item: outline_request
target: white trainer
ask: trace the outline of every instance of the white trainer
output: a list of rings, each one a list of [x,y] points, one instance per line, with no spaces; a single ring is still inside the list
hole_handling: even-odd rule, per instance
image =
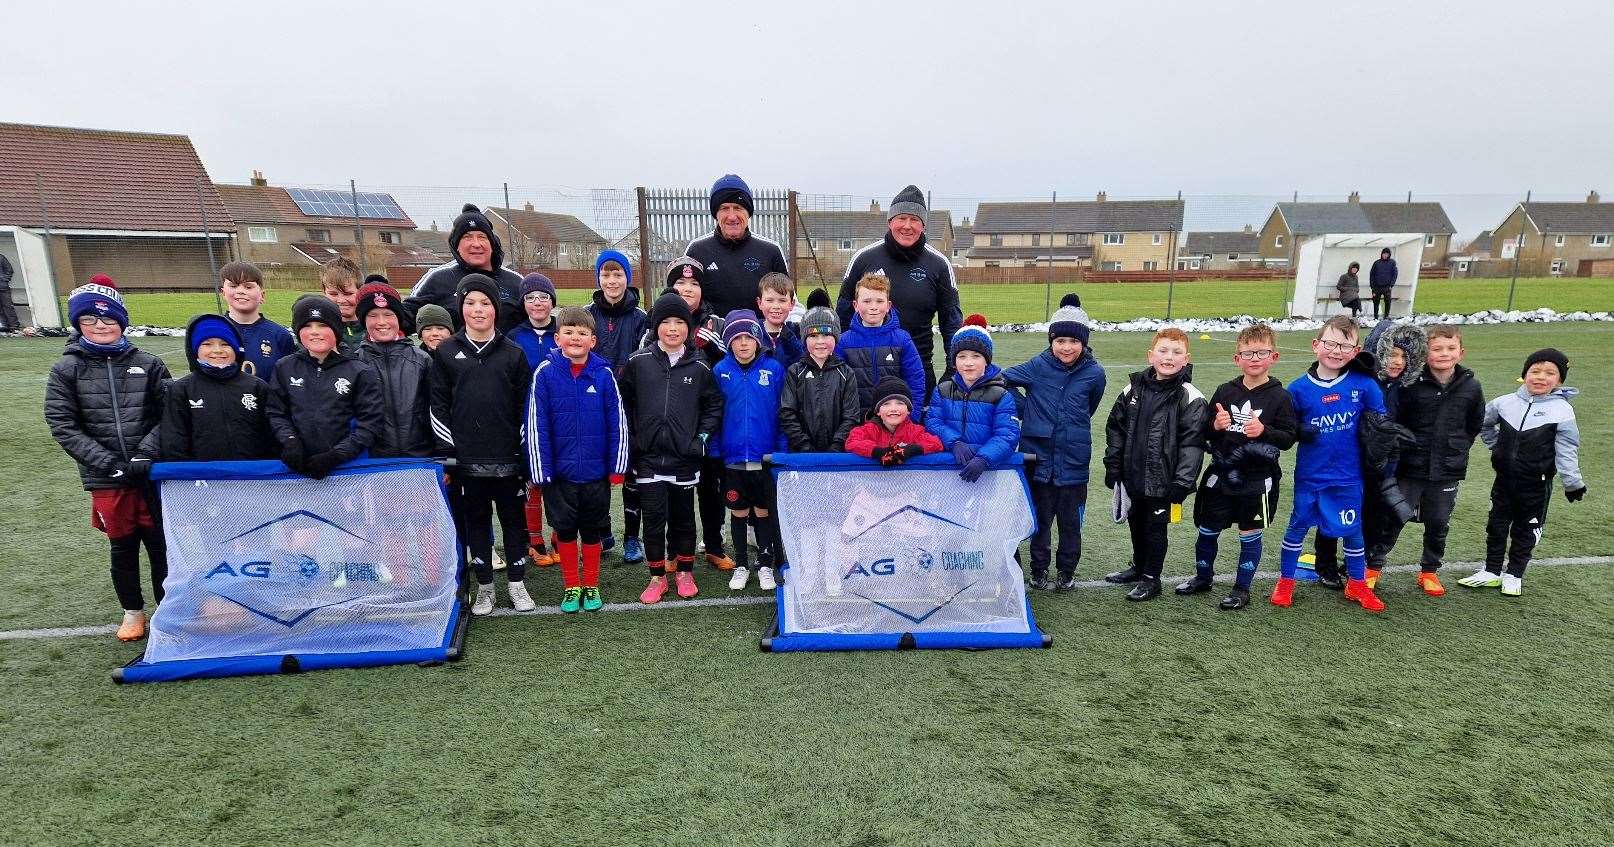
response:
[[[491,614],[494,606],[495,594],[495,587],[491,584],[486,585],[478,585],[477,592],[471,610],[472,616],[485,616]]]
[[[1482,567],[1481,569],[1472,574],[1458,580],[1458,584],[1471,588],[1493,588],[1500,587],[1503,583],[1503,577],[1499,574],[1492,573]]]
[[[1501,578],[1501,593],[1506,596],[1522,596],[1522,577],[1505,574]]]
[[[500,554],[496,550],[491,553],[492,567],[495,570],[502,570],[506,568],[506,563]]]
[[[758,567],[758,580],[759,588],[764,591],[774,591],[777,586],[773,567]]]
[[[747,567],[740,566],[736,566],[732,572],[728,585],[729,589],[737,591],[744,589],[748,580],[750,571]]]
[[[535,610],[536,606],[523,581],[512,581],[507,584],[507,590],[513,609],[518,612],[530,612]]]

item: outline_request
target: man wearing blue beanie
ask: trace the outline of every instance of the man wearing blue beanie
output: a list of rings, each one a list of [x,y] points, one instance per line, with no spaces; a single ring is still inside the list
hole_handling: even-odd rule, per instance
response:
[[[784,253],[778,243],[751,233],[750,224],[755,208],[752,190],[737,174],[726,174],[714,183],[709,194],[710,211],[716,222],[714,231],[689,241],[684,254],[699,260],[703,267],[703,300],[717,316],[734,310],[755,308],[761,277],[771,272],[790,273]]]

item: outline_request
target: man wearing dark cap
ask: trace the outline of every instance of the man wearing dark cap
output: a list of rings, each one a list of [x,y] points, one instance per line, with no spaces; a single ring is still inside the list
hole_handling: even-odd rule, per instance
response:
[[[507,332],[521,321],[523,313],[520,303],[522,278],[518,273],[502,266],[504,257],[502,245],[490,221],[475,204],[465,204],[461,213],[454,221],[447,240],[455,260],[430,270],[418,281],[402,304],[412,317],[422,305],[430,303],[443,307],[451,316],[457,328],[463,325],[456,294],[463,277],[478,272],[493,280],[499,294],[497,325],[500,332]]]
[[[962,324],[962,314],[953,267],[946,256],[926,243],[925,230],[928,212],[924,195],[917,186],[909,185],[895,196],[888,211],[888,230],[882,240],[864,248],[854,255],[847,267],[838,299],[837,310],[843,325],[850,325],[857,281],[867,274],[881,275],[888,279],[893,310],[898,316],[901,327],[911,335],[924,366],[927,392],[935,386],[933,323],[940,322],[944,352],[950,351],[953,336]]]
[[[704,268],[703,298],[712,313],[721,316],[733,310],[754,308],[758,297],[760,277],[772,272],[789,273],[784,253],[777,243],[752,233],[749,226],[755,208],[751,189],[738,175],[728,174],[714,182],[709,195],[710,211],[717,224],[713,232],[693,239],[686,248],[685,255],[698,259]]]

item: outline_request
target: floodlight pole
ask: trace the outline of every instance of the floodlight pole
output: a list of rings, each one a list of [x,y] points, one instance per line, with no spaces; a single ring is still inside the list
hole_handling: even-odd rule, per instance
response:
[[[208,224],[205,208],[205,202],[200,179],[197,177],[195,184],[198,201],[198,205],[209,261],[210,271],[215,297],[217,313],[224,314],[218,277],[218,269],[211,239],[210,228]]]
[[[1051,292],[1054,279],[1054,246],[1057,210],[1057,191],[1053,191],[1051,195],[1049,230],[1050,239],[1048,257],[1048,270],[1045,287],[1045,321],[1051,319]]]

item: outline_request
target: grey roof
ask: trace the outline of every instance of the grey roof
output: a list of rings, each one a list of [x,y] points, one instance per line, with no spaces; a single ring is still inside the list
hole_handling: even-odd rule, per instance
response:
[[[1333,202],[1329,203],[1279,203],[1276,210],[1283,215],[1291,233],[1299,235],[1389,233],[1455,234],[1455,229],[1440,203],[1370,203]]]
[[[954,226],[954,250],[963,249],[967,250],[973,246],[973,224],[968,226],[962,225]]]
[[[886,214],[882,211],[810,211],[804,210],[799,213],[807,233],[815,240],[830,239],[851,239],[861,244],[881,240],[888,228]],[[941,236],[942,230],[951,224],[951,212],[944,210],[930,210],[927,215],[926,228],[927,235]]]
[[[1185,204],[1180,200],[1158,201],[1107,201],[1063,201],[1055,204],[1036,202],[1012,202],[980,203],[972,228],[976,234],[1056,232],[1069,233],[1181,231]]]
[[[1494,234],[1492,230],[1484,230],[1469,243],[1466,249],[1469,251],[1491,251],[1494,238]]]
[[[1597,234],[1614,232],[1614,203],[1562,202],[1539,203],[1532,202],[1524,204],[1526,212],[1537,227],[1544,233]]]
[[[1260,234],[1255,232],[1231,231],[1229,232],[1196,232],[1187,234],[1179,253],[1183,255],[1208,255],[1234,253],[1241,254],[1258,254]]]
[[[1044,246],[997,247],[989,246],[973,246],[966,255],[969,259],[996,259],[1045,260],[1049,257],[1050,251],[1055,259],[1075,258],[1091,258],[1093,254],[1092,245],[1074,246],[1059,245],[1052,248]]]
[[[408,237],[411,244],[430,251],[446,259],[452,258],[452,252],[449,248],[447,239],[448,233],[433,229],[416,229],[409,232]]]
[[[572,215],[528,210],[494,207],[487,210],[509,222],[515,229],[530,238],[541,243],[589,243],[603,245],[609,241]]]

